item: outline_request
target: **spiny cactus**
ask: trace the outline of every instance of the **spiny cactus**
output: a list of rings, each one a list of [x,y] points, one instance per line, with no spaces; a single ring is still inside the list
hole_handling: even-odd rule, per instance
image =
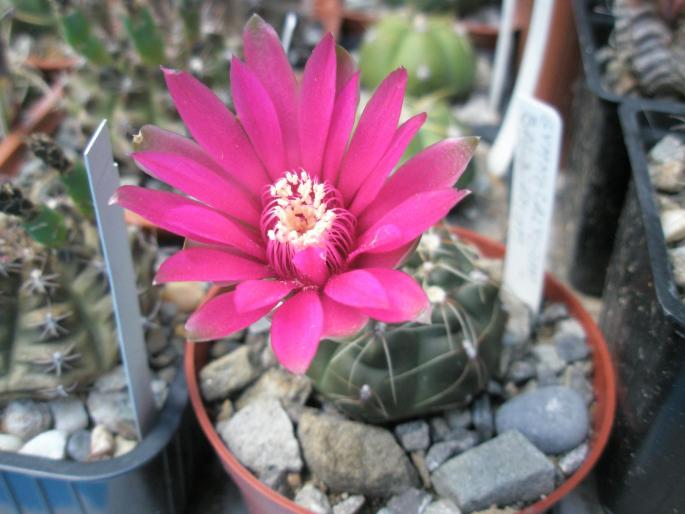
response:
[[[88,193],[85,175],[80,175],[80,166],[73,166],[56,145],[43,137],[33,140],[30,147],[59,173],[44,173],[41,180],[30,179],[21,187],[5,182],[0,190],[0,331],[0,399],[26,396],[42,398],[68,395],[73,390],[87,385],[118,362],[118,345],[108,281],[99,251],[97,231],[91,217],[93,208],[82,195]],[[141,237],[135,239],[141,283],[150,283],[154,256],[154,246]],[[143,297],[144,308],[150,309],[151,292]],[[48,196],[45,204],[37,201]],[[67,196],[58,191],[67,191]]]
[[[475,250],[442,227],[433,230],[424,235],[416,251],[405,266],[423,285],[433,305],[430,322],[389,325],[372,321],[356,336],[343,341],[323,340],[308,373],[316,389],[348,415],[371,422],[382,422],[411,417],[462,405],[483,389],[497,366],[506,316],[499,301],[499,287],[478,265],[479,256]]]
[[[476,69],[475,54],[467,35],[458,30],[453,19],[446,17],[415,15],[411,18],[403,13],[385,17],[374,27],[368,31],[360,52],[360,63],[362,86],[371,89],[375,88],[388,73],[399,66],[407,67],[408,74],[407,91],[409,95],[419,96],[440,91],[453,96],[467,95],[473,87]]]

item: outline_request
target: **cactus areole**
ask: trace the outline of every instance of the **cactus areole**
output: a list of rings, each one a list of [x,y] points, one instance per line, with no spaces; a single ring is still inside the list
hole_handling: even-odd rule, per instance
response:
[[[453,188],[468,163],[477,142],[475,138],[449,139],[431,146],[396,169],[404,151],[425,120],[423,112],[398,126],[408,75],[402,67],[389,74],[374,93],[354,128],[359,94],[359,74],[349,54],[337,47],[330,33],[318,43],[306,65],[301,81],[296,79],[274,29],[256,15],[247,22],[244,32],[245,62],[233,57],[230,70],[234,115],[211,91],[185,71],[163,70],[169,92],[193,140],[152,126],[142,128],[133,158],[143,170],[181,191],[185,195],[131,186],[119,187],[112,200],[163,228],[188,238],[187,247],[164,261],[155,281],[206,281],[228,286],[226,291],[208,301],[191,315],[185,327],[191,341],[221,339],[269,315],[271,319],[271,345],[279,362],[291,372],[305,374],[323,340],[353,337],[371,321],[394,324],[430,319],[431,301],[414,277],[396,268],[407,259],[423,232],[440,220],[468,191]]]
[[[439,92],[454,96],[466,96],[471,90],[476,76],[476,62],[473,48],[467,34],[461,31],[452,18],[440,16],[428,16],[424,14],[399,14],[385,17],[367,33],[360,52],[360,64],[362,85],[367,88],[375,88],[387,73],[395,67],[401,65],[408,69],[407,94],[414,96],[419,96]]]

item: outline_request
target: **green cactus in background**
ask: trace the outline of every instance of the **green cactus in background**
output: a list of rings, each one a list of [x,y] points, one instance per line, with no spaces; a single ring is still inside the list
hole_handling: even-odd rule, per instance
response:
[[[376,26],[369,30],[361,48],[359,62],[362,84],[366,88],[373,89],[394,69],[400,66],[406,67],[408,72],[407,91],[409,95],[419,96],[439,92],[452,96],[465,96],[471,91],[475,79],[476,65],[474,50],[467,35],[459,32],[451,18],[434,16],[398,14],[384,17]]]
[[[30,147],[54,172],[28,178],[20,186],[7,182],[0,188],[0,327],[0,398],[5,399],[24,396],[42,398],[68,395],[72,390],[86,386],[118,362],[118,344],[108,283],[99,249],[98,235],[93,221],[85,175],[80,165],[73,165],[53,142],[43,136],[31,140]],[[139,233],[134,238],[140,284],[151,283],[156,247]],[[141,298],[143,312],[150,311],[155,293],[147,290]]]
[[[323,340],[308,373],[313,380],[315,388],[349,416],[371,422],[381,422],[407,418],[463,405],[482,390],[497,367],[506,317],[499,299],[499,287],[479,266],[479,256],[477,252],[450,232],[446,227],[431,230],[424,235],[416,251],[405,266],[423,285],[433,306],[430,324],[408,323],[389,325],[372,321],[356,336],[343,341]]]
[[[385,4],[396,7],[409,5],[416,10],[422,12],[456,13],[460,16],[467,15],[485,6],[494,4],[494,0],[385,0]]]

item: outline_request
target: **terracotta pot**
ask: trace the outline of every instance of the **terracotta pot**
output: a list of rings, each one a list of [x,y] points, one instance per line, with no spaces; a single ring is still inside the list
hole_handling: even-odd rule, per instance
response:
[[[64,89],[64,79],[58,79],[48,93],[26,110],[21,122],[0,142],[0,175],[13,176],[18,171],[25,148],[24,141],[27,136],[35,132],[53,132],[61,121],[62,115],[56,109],[63,95]]]
[[[572,316],[580,322],[585,330],[594,358],[594,369],[593,386],[596,397],[596,407],[593,413],[593,436],[590,442],[590,453],[580,468],[559,487],[546,497],[522,510],[520,514],[542,514],[577,486],[587,475],[596,463],[605,448],[612,426],[616,407],[615,388],[615,374],[606,343],[599,329],[578,298],[555,278],[548,274],[545,281],[545,294],[547,299],[564,303]],[[197,378],[198,372],[208,360],[209,343],[187,343],[185,355],[185,373],[192,405],[203,431],[219,457],[224,467],[241,490],[244,500],[252,514],[284,514],[288,513],[309,514],[307,510],[271,489],[261,482],[239,462],[227,448],[216,431],[204,405]],[[485,256],[497,258],[503,257],[505,250],[503,245],[469,231],[461,229],[453,229],[459,236],[477,245]]]

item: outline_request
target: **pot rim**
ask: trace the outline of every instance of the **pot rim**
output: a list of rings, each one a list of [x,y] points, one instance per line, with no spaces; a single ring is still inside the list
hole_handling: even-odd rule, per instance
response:
[[[593,386],[596,397],[596,405],[592,419],[594,431],[590,440],[590,451],[583,463],[573,474],[547,496],[521,510],[519,514],[542,514],[579,485],[598,461],[607,443],[612,428],[616,407],[616,378],[608,347],[600,330],[577,296],[548,272],[545,277],[545,298],[565,303],[571,316],[578,320],[585,330],[588,342],[592,350],[594,367]],[[310,512],[262,483],[246,468],[241,464],[224,443],[215,429],[204,404],[197,379],[198,367],[196,362],[205,357],[209,343],[196,343],[186,342],[185,361],[185,370],[191,403],[202,430],[227,470],[242,489],[243,484],[255,490],[269,501],[290,512],[298,514],[310,514]],[[486,257],[502,258],[505,253],[505,246],[500,243],[470,231],[456,227],[449,227],[453,232],[464,239],[475,244]],[[209,294],[213,294],[214,288]]]

